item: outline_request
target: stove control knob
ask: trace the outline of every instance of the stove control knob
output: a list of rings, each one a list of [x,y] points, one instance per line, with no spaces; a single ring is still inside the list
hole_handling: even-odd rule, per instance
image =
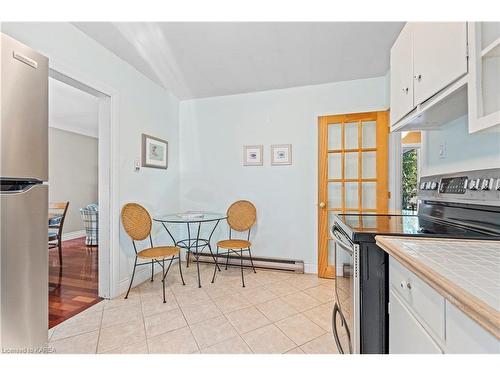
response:
[[[493,179],[491,178],[485,178],[487,179],[483,179],[481,186],[481,190],[492,190],[493,188]]]
[[[471,179],[469,182],[469,190],[478,190],[480,186],[479,187],[480,181],[480,179]]]
[[[498,191],[500,191],[500,177],[498,180],[497,178],[496,185],[495,189]]]
[[[436,181],[432,181],[434,182],[431,182],[430,189],[432,190],[436,190],[438,186],[438,183]]]
[[[425,190],[426,186],[426,183],[425,182],[421,182],[420,185],[420,190]],[[499,180],[500,182],[500,179]]]

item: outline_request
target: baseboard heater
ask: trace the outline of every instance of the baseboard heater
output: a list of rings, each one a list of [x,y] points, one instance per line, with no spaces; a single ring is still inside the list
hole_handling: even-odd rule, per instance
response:
[[[285,271],[297,273],[304,273],[304,262],[301,260],[294,260],[279,258],[253,256],[252,257],[255,268]],[[201,253],[198,260],[202,263],[209,263],[214,264],[214,259],[210,253]],[[232,266],[240,266],[241,262],[241,257],[236,255],[230,254],[228,264]],[[217,261],[220,266],[225,266],[227,257],[224,255],[219,255]],[[248,256],[243,255],[243,266],[248,268],[252,266]],[[190,263],[194,258],[195,257],[190,257]]]

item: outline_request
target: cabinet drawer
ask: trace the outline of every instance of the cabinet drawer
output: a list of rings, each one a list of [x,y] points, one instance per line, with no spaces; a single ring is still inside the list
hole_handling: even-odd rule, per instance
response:
[[[390,292],[390,303],[391,305],[389,319],[389,354],[441,354],[442,351],[432,338],[419,323],[413,315],[404,305],[400,299],[399,294],[392,289]]]
[[[463,353],[472,354],[479,353],[500,353],[500,341],[480,326],[451,303],[446,300],[446,342],[447,352],[459,354]]]
[[[389,278],[392,290],[396,291],[412,310],[419,319],[432,333],[440,342],[444,342],[445,338],[445,299],[431,287],[402,265],[392,257],[390,257],[389,268]]]

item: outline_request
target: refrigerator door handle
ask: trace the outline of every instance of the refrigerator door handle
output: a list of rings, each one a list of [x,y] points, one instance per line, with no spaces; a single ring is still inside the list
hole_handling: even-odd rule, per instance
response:
[[[41,182],[15,182],[1,181],[0,188],[0,194],[4,195],[4,194],[8,195],[15,194],[22,194],[27,192],[36,186],[41,185]]]

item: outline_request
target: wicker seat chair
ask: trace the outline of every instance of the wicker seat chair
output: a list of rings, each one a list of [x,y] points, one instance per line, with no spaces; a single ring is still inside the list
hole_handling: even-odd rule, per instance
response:
[[[251,253],[250,231],[256,220],[256,207],[250,202],[243,199],[232,204],[227,211],[227,222],[229,226],[229,239],[218,241],[215,260],[221,255],[226,257],[226,264],[225,269],[227,270],[230,252],[240,256],[240,266],[241,270],[242,286],[245,287],[243,268],[243,252],[248,251],[249,258],[253,269],[253,272],[256,273]],[[232,239],[232,231],[241,232],[247,231],[247,239]],[[212,282],[214,282],[218,265],[216,260]],[[224,249],[228,251],[225,253],[219,253],[219,249]]]
[[[160,246],[154,247],[151,234],[152,222],[151,217],[148,211],[140,205],[135,203],[128,203],[123,206],[121,213],[122,224],[126,232],[132,240],[134,250],[136,254],[133,271],[128,290],[125,297],[127,299],[134,279],[136,267],[143,265],[151,265],[151,283],[154,279],[154,263],[159,264],[163,270],[162,274],[163,292],[163,302],[166,303],[165,294],[165,280],[174,259],[178,259],[179,269],[180,274],[183,285],[185,285],[184,279],[182,274],[182,270],[180,256],[180,248],[173,246]],[[136,245],[136,241],[141,241],[149,238],[151,247],[138,251]],[[167,268],[165,268],[165,260],[170,260]],[[138,264],[139,259],[147,261]]]

